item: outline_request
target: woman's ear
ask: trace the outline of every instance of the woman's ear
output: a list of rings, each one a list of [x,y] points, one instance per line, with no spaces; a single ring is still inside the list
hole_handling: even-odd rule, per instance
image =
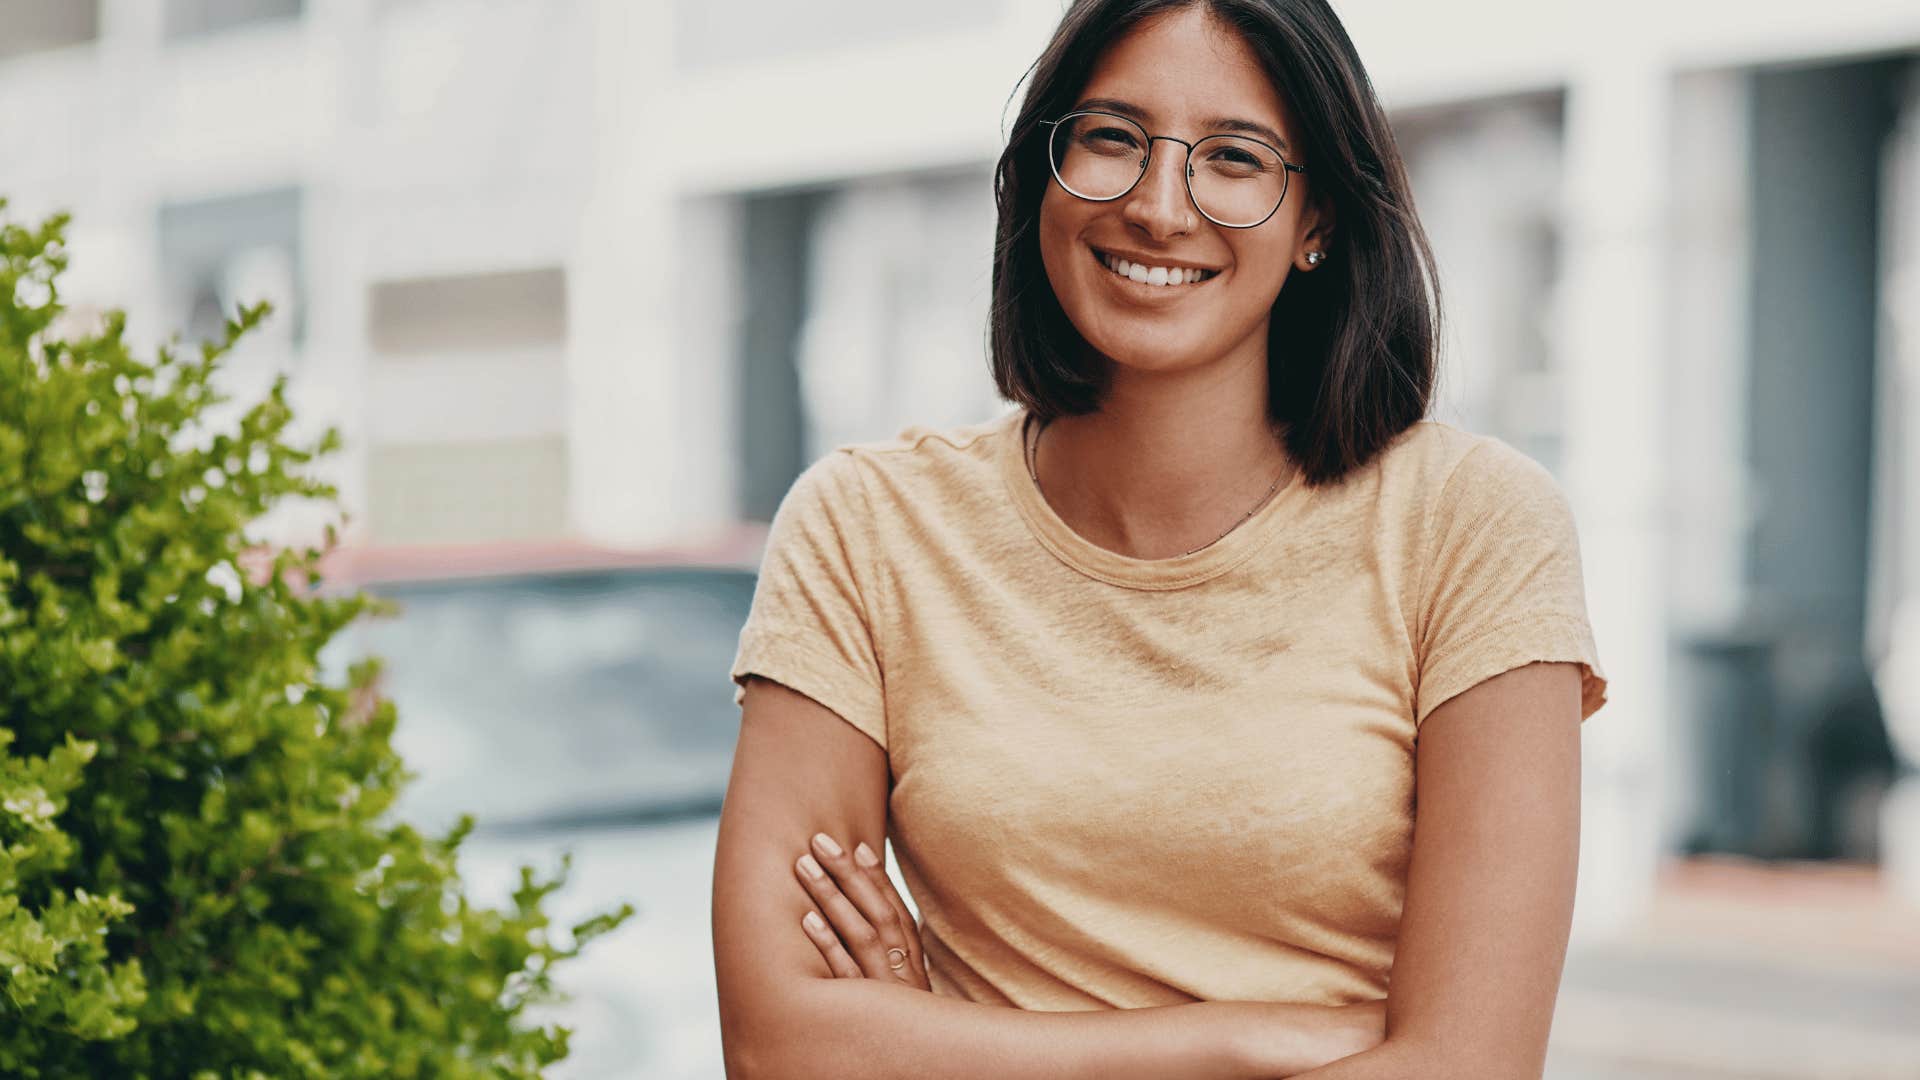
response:
[[[1297,269],[1309,271],[1324,263],[1330,254],[1333,239],[1335,222],[1335,209],[1331,200],[1317,195],[1311,202],[1311,209],[1306,223],[1307,227],[1301,237],[1295,259]]]

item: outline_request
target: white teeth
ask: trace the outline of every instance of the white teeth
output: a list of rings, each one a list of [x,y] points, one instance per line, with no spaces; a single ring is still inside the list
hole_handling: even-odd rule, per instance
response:
[[[1114,272],[1136,282],[1159,286],[1189,284],[1204,280],[1206,275],[1204,271],[1192,268],[1150,267],[1142,264],[1136,264],[1115,256],[1101,255],[1103,263]]]

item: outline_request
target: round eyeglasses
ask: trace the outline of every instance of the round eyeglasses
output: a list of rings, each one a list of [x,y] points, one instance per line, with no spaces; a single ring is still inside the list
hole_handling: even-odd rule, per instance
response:
[[[1053,128],[1049,140],[1049,164],[1055,178],[1068,193],[1089,201],[1113,201],[1134,189],[1148,167],[1153,140],[1173,141],[1187,148],[1184,173],[1189,196],[1198,210],[1213,223],[1227,228],[1251,228],[1264,223],[1278,210],[1287,192],[1291,172],[1305,173],[1305,167],[1288,162],[1276,149],[1257,139],[1239,135],[1211,135],[1192,143],[1166,136],[1149,136],[1137,122],[1117,114],[1081,110],[1054,121],[1040,121]]]

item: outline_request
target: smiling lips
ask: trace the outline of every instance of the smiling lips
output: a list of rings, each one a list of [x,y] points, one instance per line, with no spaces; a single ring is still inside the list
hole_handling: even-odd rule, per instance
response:
[[[1095,249],[1094,254],[1109,271],[1137,283],[1154,286],[1175,286],[1201,283],[1217,275],[1220,271],[1186,267],[1157,266],[1133,262]]]

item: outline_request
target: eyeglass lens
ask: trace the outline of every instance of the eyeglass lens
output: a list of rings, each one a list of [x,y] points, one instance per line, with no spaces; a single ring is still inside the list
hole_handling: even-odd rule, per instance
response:
[[[1288,181],[1284,161],[1262,142],[1229,135],[1213,135],[1195,142],[1189,160],[1189,185],[1195,205],[1209,218],[1226,226],[1248,226],[1262,222],[1274,212],[1284,197]],[[1054,126],[1049,149],[1056,179],[1072,193],[1089,200],[1109,200],[1125,194],[1140,180],[1150,144],[1144,129],[1124,118],[1100,114],[1073,114]]]

